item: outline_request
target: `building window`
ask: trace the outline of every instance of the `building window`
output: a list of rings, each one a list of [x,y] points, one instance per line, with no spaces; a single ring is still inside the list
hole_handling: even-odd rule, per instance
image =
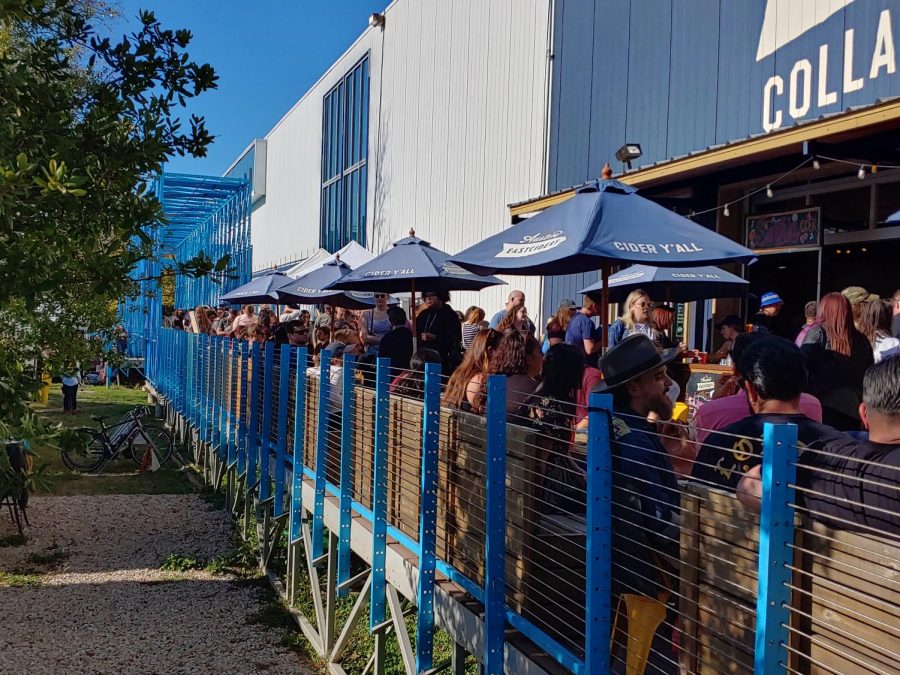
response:
[[[353,240],[365,246],[366,242],[367,170],[369,87],[369,60],[367,55],[354,66],[323,98],[322,185],[320,227],[320,246],[332,253]]]

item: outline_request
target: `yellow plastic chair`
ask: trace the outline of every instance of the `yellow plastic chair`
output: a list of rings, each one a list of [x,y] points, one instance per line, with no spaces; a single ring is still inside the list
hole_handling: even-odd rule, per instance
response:
[[[624,601],[627,620],[626,665],[626,675],[643,675],[647,664],[647,660],[654,636],[659,626],[666,616],[666,606],[659,600],[645,596],[623,593],[619,598],[616,609],[612,631],[611,650],[613,650],[616,631],[622,603]]]

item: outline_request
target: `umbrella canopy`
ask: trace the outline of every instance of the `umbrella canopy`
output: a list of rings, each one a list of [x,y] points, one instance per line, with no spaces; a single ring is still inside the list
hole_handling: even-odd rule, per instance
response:
[[[474,274],[448,261],[450,255],[431,246],[429,242],[416,238],[414,230],[410,230],[410,236],[396,241],[392,247],[334,283],[328,288],[344,290],[361,290],[379,292],[415,291],[415,287],[430,291],[479,290],[486,287],[506,283],[496,277]]]
[[[289,279],[273,291],[281,302],[316,304],[321,303],[349,309],[368,309],[374,307],[375,301],[373,292],[345,292],[325,289],[331,284],[352,272],[352,268],[337,257],[333,260],[296,279]],[[397,300],[390,297],[389,304],[397,304]]]
[[[674,302],[687,302],[712,298],[738,297],[744,294],[749,287],[750,282],[716,267],[676,268],[657,267],[642,265],[634,265],[609,276],[609,299],[613,302],[623,302],[631,291],[641,289],[647,292],[652,299]],[[600,281],[579,291],[599,301],[604,283]]]
[[[310,272],[326,263],[338,258],[354,269],[374,258],[374,254],[369,251],[355,241],[351,241],[333,254],[321,248],[308,258],[286,271],[288,275],[297,278]]]
[[[581,189],[573,197],[515,225],[451,257],[451,261],[478,274],[503,273],[553,275],[578,273],[600,269],[604,261],[662,265],[669,267],[682,267],[729,262],[752,262],[756,258],[752,251],[672,211],[638,195],[635,188],[613,180],[601,180],[597,184]]]
[[[236,304],[248,304],[271,303],[278,298],[273,294],[273,290],[290,278],[282,272],[271,272],[253,279],[248,283],[238,287],[220,297],[220,301]]]

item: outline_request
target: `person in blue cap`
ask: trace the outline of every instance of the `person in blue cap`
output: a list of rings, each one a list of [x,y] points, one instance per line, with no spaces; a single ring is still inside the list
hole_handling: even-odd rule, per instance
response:
[[[762,295],[760,303],[760,310],[754,317],[752,322],[753,328],[753,332],[757,332],[769,334],[775,334],[774,325],[774,320],[779,314],[783,306],[783,301],[777,293],[773,292],[767,292]]]

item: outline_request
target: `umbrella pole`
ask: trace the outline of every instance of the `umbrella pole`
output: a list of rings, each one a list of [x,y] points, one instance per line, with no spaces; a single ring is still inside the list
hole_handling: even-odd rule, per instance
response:
[[[608,347],[608,341],[609,319],[608,313],[609,307],[609,263],[604,259],[601,268],[602,287],[601,294],[601,303],[602,343],[604,354]]]
[[[410,308],[410,313],[413,337],[413,346],[414,354],[417,350],[417,344],[418,336],[416,326],[416,316],[415,293],[416,293],[415,286],[415,281],[413,278],[411,281]]]

